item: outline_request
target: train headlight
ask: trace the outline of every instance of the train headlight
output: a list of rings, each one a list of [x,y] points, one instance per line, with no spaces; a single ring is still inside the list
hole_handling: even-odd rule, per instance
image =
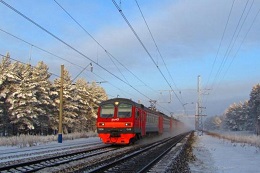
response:
[[[131,123],[125,123],[125,126],[131,126]]]
[[[99,123],[99,126],[105,126],[105,123]]]
[[[126,131],[131,131],[133,129],[130,128],[126,128]]]

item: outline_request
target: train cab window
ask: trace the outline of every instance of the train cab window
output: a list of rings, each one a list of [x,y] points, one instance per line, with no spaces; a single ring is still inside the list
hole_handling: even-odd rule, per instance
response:
[[[104,104],[106,105],[102,105],[101,110],[100,117],[103,118],[112,118],[114,115],[114,105],[112,104]]]
[[[132,105],[123,103],[121,103],[120,105],[119,103],[118,110],[118,118],[130,118],[132,113]]]

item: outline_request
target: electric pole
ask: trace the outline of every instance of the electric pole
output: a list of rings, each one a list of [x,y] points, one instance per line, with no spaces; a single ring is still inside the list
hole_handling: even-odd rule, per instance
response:
[[[59,115],[59,121],[58,136],[58,143],[62,143],[62,124],[63,108],[63,90],[64,74],[64,65],[61,65],[61,71],[60,86],[60,100]]]
[[[202,93],[203,95],[201,88],[201,86],[200,75],[198,76],[197,85],[197,89],[198,97],[196,107],[195,124],[195,129],[198,133],[199,135],[203,135],[203,121],[202,117],[205,116],[207,116],[202,114],[203,111],[202,110],[206,108],[204,107],[202,107]]]

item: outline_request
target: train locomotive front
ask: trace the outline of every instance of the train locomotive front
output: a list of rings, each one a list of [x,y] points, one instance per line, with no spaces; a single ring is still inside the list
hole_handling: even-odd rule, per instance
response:
[[[134,102],[128,99],[120,98],[116,98],[105,101],[101,103],[98,110],[97,125],[97,131],[104,144],[127,144],[132,143],[141,138],[145,133],[145,111],[143,111],[143,105]]]

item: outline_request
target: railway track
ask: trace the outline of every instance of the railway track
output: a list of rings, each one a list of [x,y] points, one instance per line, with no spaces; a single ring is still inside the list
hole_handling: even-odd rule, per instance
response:
[[[46,156],[42,158],[38,157],[29,160],[25,159],[23,162],[13,163],[8,163],[10,165],[0,166],[0,172],[43,172],[108,172],[106,173],[114,172],[145,172],[148,170],[156,163],[170,150],[186,136],[187,136],[187,132],[186,134],[179,135],[172,138],[167,138],[161,141],[153,143],[143,145],[139,144],[127,146],[98,146],[89,148],[79,149],[75,151],[71,151],[66,153],[59,153],[56,155],[51,155],[47,157]]]
[[[28,159],[27,158],[22,160],[17,160],[10,162],[4,163],[7,165],[5,165],[0,166],[0,172],[35,172],[43,169],[49,167],[55,167],[59,165],[66,164],[66,163],[86,158],[91,157],[115,150],[118,148],[107,146],[99,146],[97,147],[91,147],[79,149],[73,151],[69,151],[62,153],[57,153],[54,155],[52,154],[47,156],[37,157],[32,157]]]
[[[116,157],[111,160],[108,160],[104,162],[100,162],[93,165],[80,170],[79,172],[83,172],[94,173],[99,172],[114,173],[118,172],[122,173],[125,172],[129,173],[130,172],[141,173],[146,172],[154,165],[166,154],[175,146],[185,137],[189,134],[187,133],[170,138],[167,138],[167,139],[144,146],[135,148],[131,152],[120,155]]]
[[[47,155],[48,154],[50,155],[54,153],[56,154],[60,153],[64,153],[64,151],[68,152],[72,152],[79,149],[79,150],[90,148],[91,146],[95,146],[100,145],[100,142],[89,143],[83,142],[85,143],[80,143],[76,145],[72,144],[63,144],[61,148],[61,146],[55,146],[49,147],[51,146],[45,146],[39,147],[32,149],[25,149],[27,148],[20,150],[1,150],[0,153],[0,157],[1,163],[0,161],[0,167],[1,167],[3,163],[2,162],[7,162],[4,160],[12,160],[13,164],[15,162],[22,162],[19,160],[23,160],[26,158],[30,159],[33,156],[38,156],[38,157]]]

